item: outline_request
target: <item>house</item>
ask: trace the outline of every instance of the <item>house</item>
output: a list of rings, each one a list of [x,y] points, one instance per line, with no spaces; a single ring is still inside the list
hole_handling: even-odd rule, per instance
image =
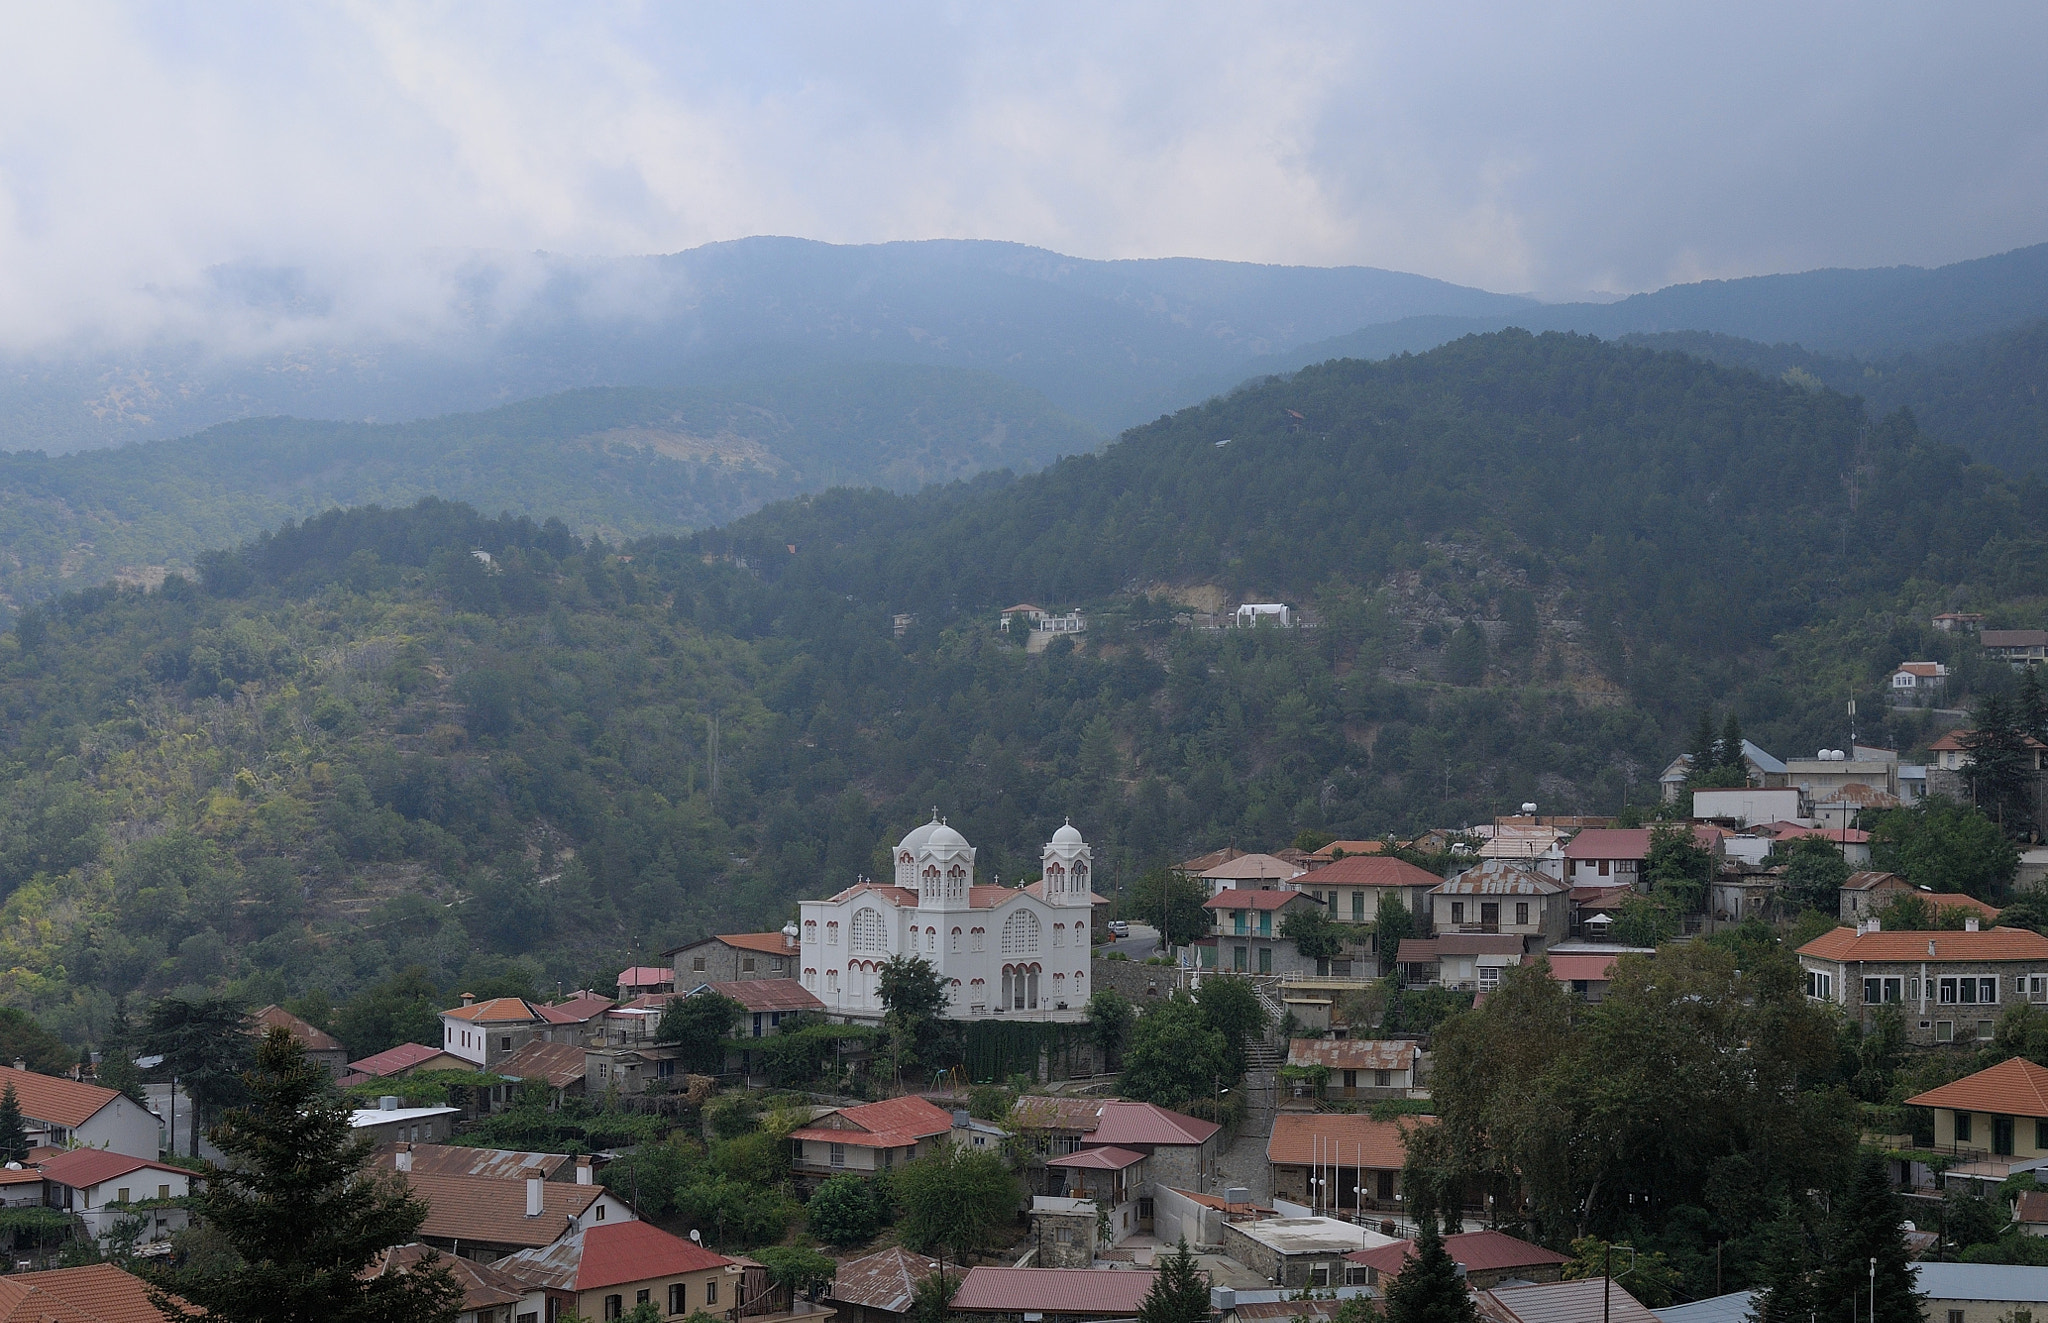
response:
[[[692,996],[707,992],[727,997],[741,1006],[744,1014],[733,1034],[734,1038],[756,1040],[778,1032],[785,1018],[806,1013],[822,1014],[826,1009],[824,1003],[792,977],[705,984],[691,990]]]
[[[1302,867],[1271,854],[1238,854],[1229,860],[1202,871],[1200,875],[1213,896],[1232,889],[1257,890],[1279,888],[1304,874]]]
[[[1401,1172],[1406,1159],[1405,1136],[1411,1127],[1433,1123],[1426,1117],[1382,1122],[1357,1114],[1283,1112],[1275,1116],[1267,1147],[1274,1197],[1314,1209],[1347,1213],[1398,1210],[1402,1197]]]
[[[1005,609],[999,613],[999,629],[1007,632],[1011,630],[1013,620],[1021,623],[1025,629],[1034,629],[1039,621],[1051,613],[1031,603],[1020,603]]]
[[[330,1034],[276,1005],[267,1005],[251,1015],[252,1029],[259,1036],[273,1026],[285,1028],[306,1053],[307,1057],[327,1067],[331,1074],[338,1077],[345,1071],[348,1053],[341,1042]]]
[[[1221,1126],[1149,1103],[1110,1099],[1033,1096],[1020,1097],[1010,1113],[1010,1126],[1040,1153],[1064,1155],[1096,1147],[1115,1147],[1140,1153],[1150,1159],[1146,1175],[1154,1183],[1197,1188],[1214,1181]],[[1047,1194],[1059,1194],[1065,1182],[1049,1180]]]
[[[663,953],[670,958],[675,974],[672,987],[696,987],[708,982],[729,982],[747,979],[796,977],[801,951],[794,932],[786,931],[730,934],[708,937]]]
[[[1838,787],[1813,801],[1810,816],[1819,828],[1840,829],[1853,827],[1860,812],[1900,808],[1903,800],[1896,794],[1853,782]]]
[[[1924,1317],[1946,1323],[2001,1323],[2024,1312],[2037,1311],[2048,1298],[2048,1268],[2016,1265],[1922,1262],[1911,1264],[1917,1290],[1925,1297]]]
[[[1692,816],[1695,820],[1730,823],[1739,828],[1748,828],[1759,823],[1796,819],[1804,812],[1800,792],[1795,786],[1751,787],[1696,790],[1692,792]]]
[[[1426,917],[1429,909],[1428,895],[1442,880],[1435,874],[1397,858],[1359,853],[1312,867],[1309,872],[1294,880],[1294,886],[1323,903],[1330,918],[1354,924],[1377,923],[1381,904],[1396,900],[1413,915]]]
[[[0,1321],[7,1323],[162,1323],[166,1316],[153,1305],[143,1281],[113,1264],[102,1264],[45,1271],[17,1273],[0,1277]]]
[[[1455,1233],[1442,1239],[1446,1252],[1462,1270],[1469,1289],[1486,1290],[1510,1278],[1533,1283],[1561,1281],[1563,1267],[1570,1257],[1493,1230]],[[1347,1261],[1367,1268],[1367,1284],[1379,1287],[1383,1299],[1386,1286],[1415,1255],[1414,1241],[1406,1239],[1346,1255]]]
[[[1524,940],[1526,950],[1538,950],[1567,936],[1569,921],[1569,888],[1563,883],[1504,859],[1484,859],[1477,865],[1439,884],[1431,894],[1431,925],[1438,934],[1470,933],[1514,935]]]
[[[1481,861],[1500,861],[1557,880],[1564,878],[1564,847],[1568,832],[1554,825],[1497,822],[1490,828],[1475,828],[1475,834],[1484,834],[1484,839],[1477,852]]]
[[[475,1071],[475,1063],[436,1047],[407,1043],[347,1064],[339,1083],[345,1087],[379,1078],[397,1078],[413,1074],[445,1070],[468,1072]]]
[[[551,1181],[588,1184],[593,1180],[590,1157],[452,1145],[398,1143],[378,1147],[372,1159],[379,1166],[434,1175],[485,1177],[501,1180],[522,1180],[534,1176]]]
[[[951,1302],[950,1313],[977,1319],[992,1319],[1007,1323],[1092,1323],[1096,1320],[1134,1318],[1158,1274],[1148,1270],[1076,1271],[1051,1268],[1014,1268],[979,1266],[969,1269]]]
[[[473,994],[463,993],[461,1006],[440,1012],[444,1028],[444,1050],[476,1067],[491,1068],[541,1033],[549,1022],[534,1004],[521,997],[500,997],[478,1002]]]
[[[546,1180],[537,1174],[520,1180],[399,1170],[414,1193],[428,1204],[429,1214],[417,1233],[421,1241],[447,1252],[489,1263],[517,1251],[548,1246],[584,1228],[633,1221],[637,1217],[630,1205],[599,1185]]]
[[[1915,893],[1915,887],[1891,872],[1865,870],[1852,873],[1840,887],[1838,917],[1845,922],[1853,923],[1882,909],[1896,896]]]
[[[1981,630],[1985,617],[1982,613],[1945,612],[1935,615],[1932,619],[1933,628],[1946,633],[1975,633]]]
[[[514,1081],[538,1080],[551,1092],[550,1106],[560,1107],[568,1096],[583,1094],[587,1063],[587,1049],[581,1046],[536,1039],[528,1042],[498,1064],[496,1073]]]
[[[1294,890],[1231,890],[1224,891],[1204,903],[1213,920],[1212,935],[1195,940],[1184,954],[1183,960],[1201,969],[1263,974],[1316,973],[1317,960],[1303,955],[1284,929],[1289,914],[1317,912],[1322,908],[1308,893]]]
[[[619,999],[624,1000],[647,994],[673,993],[677,983],[677,970],[672,966],[632,966],[620,972],[617,981]]]
[[[1582,830],[1564,846],[1564,881],[1572,885],[1634,884],[1637,877],[1645,871],[1652,833],[1647,828]]]
[[[1324,1216],[1284,1216],[1268,1219],[1225,1221],[1221,1226],[1222,1253],[1284,1290],[1337,1288],[1352,1283],[1348,1255],[1393,1243],[1393,1238],[1352,1222]]]
[[[1788,785],[1786,764],[1746,738],[1742,743],[1742,759],[1750,786],[1779,787]],[[1690,754],[1679,754],[1660,774],[1660,787],[1664,803],[1678,803],[1692,770]]]
[[[1041,880],[1021,888],[979,885],[974,882],[975,848],[936,817],[907,834],[893,849],[894,885],[863,881],[829,898],[801,903],[802,982],[834,1016],[853,1022],[878,1023],[883,1015],[879,986],[881,966],[894,955],[918,954],[932,964],[947,983],[946,1017],[957,1020],[994,1019],[1079,1023],[1089,997],[1090,928],[1095,905],[1109,903],[1092,890],[1092,850],[1071,822],[1058,829],[1041,852]]]
[[[1312,870],[1345,857],[1360,855],[1379,855],[1390,849],[1390,841],[1379,839],[1364,840],[1342,840],[1332,841],[1308,854],[1306,866]]]
[[[1605,938],[1607,929],[1618,915],[1621,907],[1630,898],[1638,894],[1631,883],[1609,884],[1603,885],[1574,885],[1568,893],[1569,917],[1569,935],[1597,941]]]
[[[831,1110],[790,1133],[793,1169],[798,1178],[816,1181],[844,1173],[867,1174],[891,1169],[932,1151],[940,1140],[951,1138],[953,1114],[921,1097],[908,1096]]]
[[[460,1109],[449,1106],[405,1107],[394,1095],[380,1098],[378,1107],[355,1109],[351,1114],[351,1124],[357,1136],[368,1135],[374,1144],[406,1142],[437,1142],[450,1136],[454,1121],[460,1114]]]
[[[1824,840],[1836,847],[1852,868],[1859,868],[1870,863],[1870,835],[1868,831],[1850,828],[1826,828],[1798,822],[1780,822],[1761,825],[1755,829],[1757,834],[1771,837],[1773,851],[1788,849],[1799,839],[1812,838]]]
[[[1407,938],[1401,942],[1396,955],[1396,967],[1403,986],[1437,986],[1456,991],[1485,992],[1497,988],[1502,969],[1520,964],[1524,954],[1524,938],[1511,933],[1490,934],[1452,932],[1433,938]]]
[[[2014,1165],[2031,1165],[2033,1159],[2048,1159],[2048,1069],[2018,1056],[1908,1099],[1906,1105],[1930,1108],[1934,1113],[1934,1149],[1954,1154],[1977,1153],[2016,1161]]]
[[[1989,1039],[1999,1011],[2012,1002],[2048,1003],[2048,938],[2025,929],[1982,928],[1972,919],[1965,931],[1884,932],[1873,918],[1854,928],[1836,927],[1802,946],[1796,954],[1806,974],[1808,997],[1834,1004],[1868,1028],[1879,1005],[1896,1004],[1904,1011],[1907,1040],[1919,1045]]]
[[[1234,627],[1241,628],[1276,627],[1284,629],[1293,627],[1295,623],[1294,616],[1289,606],[1282,603],[1245,603],[1239,605],[1233,617]]]
[[[1174,865],[1173,871],[1192,877],[1198,877],[1209,869],[1245,856],[1248,852],[1232,846],[1227,846]]]
[[[1064,1187],[1057,1195],[1034,1198],[1033,1213],[1052,1211],[1066,1219],[1078,1214],[1099,1233],[1105,1215],[1108,1221],[1108,1243],[1113,1245],[1137,1233],[1151,1232],[1151,1201],[1148,1195],[1141,1210],[1139,1197],[1151,1188],[1146,1153],[1111,1145],[1100,1145],[1049,1158],[1046,1163],[1048,1181],[1060,1179]],[[1092,1247],[1097,1239],[1089,1236],[1087,1244]],[[1056,1233],[1051,1243],[1063,1243]],[[1087,1267],[1085,1262],[1065,1266]],[[1049,1261],[1044,1266],[1063,1266]],[[1045,1205],[1058,1205],[1048,1211]]]
[[[1562,1323],[1566,1321],[1601,1319],[1603,1323],[1659,1323],[1659,1318],[1618,1283],[1599,1277],[1521,1285],[1504,1284],[1476,1292],[1475,1303],[1483,1323]]]
[[[1296,1039],[1290,1040],[1287,1065],[1295,1070],[1327,1072],[1316,1095],[1328,1099],[1371,1099],[1404,1098],[1419,1084],[1417,1043],[1407,1040],[1345,1039]],[[1296,1081],[1295,1097],[1308,1096],[1308,1081]]]
[[[415,1242],[381,1250],[361,1275],[369,1279],[411,1269],[432,1255],[445,1265],[464,1294],[456,1323],[505,1323],[518,1317],[536,1321],[546,1309],[545,1292],[491,1265],[455,1256],[447,1256],[423,1243]]]
[[[638,1096],[671,1091],[684,1084],[687,1078],[680,1065],[683,1049],[680,1045],[649,1043],[631,1047],[585,1048],[584,1053],[584,1089],[586,1097],[612,1091],[624,1096]]]
[[[1553,978],[1590,1003],[1596,1003],[1604,999],[1618,959],[1627,954],[1655,955],[1655,949],[1582,941],[1557,944],[1543,955]]]
[[[572,1315],[589,1320],[618,1320],[643,1303],[652,1303],[665,1317],[680,1318],[698,1312],[730,1317],[741,1303],[743,1270],[739,1262],[641,1221],[582,1225],[551,1242],[514,1253],[494,1264],[501,1272],[546,1294],[545,1323]]]
[[[11,1209],[44,1207],[46,1202],[44,1178],[39,1168],[15,1163],[0,1165],[0,1208]]]
[[[1940,662],[1910,661],[1901,664],[1892,674],[1890,685],[1893,698],[1910,698],[1939,691],[1944,688],[1948,672],[1946,666]]]
[[[0,1067],[0,1087],[12,1085],[19,1103],[30,1146],[99,1148],[137,1158],[156,1160],[162,1148],[163,1126],[158,1116],[118,1091],[59,1076],[45,1075],[18,1067]]]
[[[940,1265],[933,1259],[892,1246],[882,1251],[842,1262],[825,1294],[825,1303],[833,1308],[838,1323],[903,1323],[915,1304],[917,1291],[922,1282],[937,1273]]]
[[[2028,629],[1998,630],[1984,629],[1979,632],[1980,643],[1987,657],[2005,660],[2013,669],[2021,669],[2041,664],[2048,656],[2048,631]]]
[[[2013,1197],[2011,1207],[2011,1219],[2014,1226],[2023,1234],[2035,1236],[2048,1236],[2048,1191],[2038,1190],[2021,1191]]]
[[[1971,730],[1957,728],[1928,746],[1934,760],[1926,769],[1925,792],[1931,795],[1941,795],[1967,804],[1974,800],[1967,773],[1974,760],[1968,746],[1973,735]],[[2048,802],[2048,746],[2030,736],[2026,739],[2028,765],[2035,775],[2034,800],[2036,818],[2048,817],[2042,810]]]
[[[122,1223],[132,1218],[143,1219],[137,1244],[167,1243],[173,1233],[184,1229],[190,1223],[187,1209],[174,1203],[192,1193],[190,1170],[105,1150],[80,1148],[50,1157],[39,1164],[48,1206],[73,1213],[82,1220],[89,1235],[104,1246]]]

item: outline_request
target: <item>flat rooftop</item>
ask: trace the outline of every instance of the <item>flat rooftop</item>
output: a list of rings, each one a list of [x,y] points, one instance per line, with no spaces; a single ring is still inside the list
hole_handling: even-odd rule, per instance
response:
[[[1346,1253],[1393,1243],[1395,1238],[1335,1218],[1307,1217],[1266,1219],[1254,1222],[1232,1222],[1229,1226],[1281,1254]]]

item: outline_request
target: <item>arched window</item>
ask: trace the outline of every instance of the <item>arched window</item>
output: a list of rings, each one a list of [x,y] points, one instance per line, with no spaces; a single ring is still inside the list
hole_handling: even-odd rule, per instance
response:
[[[826,925],[826,945],[837,947],[839,940],[839,932],[840,926],[837,921],[829,921]]]
[[[836,997],[839,990],[839,975],[837,970],[828,970],[826,974],[826,984],[828,994]]]
[[[1055,862],[1048,865],[1045,872],[1045,890],[1048,896],[1065,891],[1065,874],[1061,865]]]
[[[865,907],[855,913],[851,922],[851,949],[858,951],[886,951],[888,947],[887,936],[883,921],[878,911],[870,907]]]
[[[1085,861],[1077,861],[1074,865],[1072,871],[1072,889],[1078,892],[1087,890],[1088,867]]]
[[[922,889],[927,898],[936,900],[939,895],[939,885],[940,873],[936,865],[928,865],[922,873]]]
[[[817,920],[805,920],[803,940],[805,944],[815,945],[818,939]]]
[[[937,929],[929,926],[925,932],[925,946],[928,954],[935,954],[937,947]]]
[[[1077,947],[1086,947],[1088,943],[1088,930],[1086,924],[1078,922],[1075,926],[1075,943]]]
[[[965,893],[965,870],[956,863],[947,868],[946,897],[951,900],[961,899]]]
[[[971,929],[971,951],[976,952],[983,952],[985,948],[985,929],[977,926]]]
[[[804,985],[808,990],[815,991],[817,984],[817,970],[813,967],[804,969],[803,979]]]
[[[1066,931],[1065,923],[1054,923],[1053,928],[1052,945],[1056,948],[1064,946]]]
[[[1001,952],[1006,955],[1036,953],[1039,949],[1041,924],[1036,914],[1028,910],[1023,910],[1012,915],[1005,923],[1001,937]]]
[[[960,953],[962,946],[962,931],[958,926],[951,928],[950,939],[950,952],[954,954]]]

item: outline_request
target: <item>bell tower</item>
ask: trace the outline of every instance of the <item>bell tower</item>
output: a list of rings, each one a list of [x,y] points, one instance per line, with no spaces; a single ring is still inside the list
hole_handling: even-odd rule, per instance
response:
[[[1087,909],[1093,900],[1092,851],[1069,819],[1055,834],[1044,850],[1042,858],[1042,889],[1046,903],[1051,906]]]

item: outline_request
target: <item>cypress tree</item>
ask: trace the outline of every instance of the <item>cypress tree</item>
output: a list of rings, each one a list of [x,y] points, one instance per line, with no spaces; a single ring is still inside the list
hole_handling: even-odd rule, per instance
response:
[[[0,1162],[21,1162],[27,1159],[29,1147],[26,1130],[16,1091],[12,1082],[8,1082],[0,1093]]]
[[[1688,750],[1688,776],[1693,779],[1704,778],[1719,761],[1718,741],[1714,729],[1710,709],[1703,708]]]
[[[253,1101],[226,1116],[211,1137],[229,1161],[208,1171],[205,1188],[191,1199],[194,1218],[218,1232],[234,1250],[231,1266],[145,1267],[153,1301],[170,1317],[180,1317],[171,1293],[198,1309],[198,1318],[226,1323],[294,1323],[315,1318],[340,1323],[454,1323],[463,1295],[447,1268],[432,1259],[366,1280],[358,1274],[382,1248],[413,1241],[429,1210],[400,1180],[369,1169],[371,1141],[353,1136],[348,1112],[327,1093],[328,1076],[282,1028],[272,1028],[257,1049],[255,1069],[244,1078]]]
[[[1765,1229],[1766,1237],[1748,1323],[1807,1323],[1817,1308],[1812,1290],[1805,1229],[1789,1209]]]
[[[1720,739],[1720,764],[1747,778],[1747,767],[1744,761],[1743,750],[1744,737],[1737,717],[1732,709],[1726,718]]]
[[[1209,1284],[1183,1237],[1179,1240],[1176,1252],[1157,1265],[1158,1275],[1141,1304],[1137,1315],[1138,1323],[1204,1323],[1211,1315]]]
[[[2048,741],[2048,694],[2044,694],[2036,668],[2030,665],[2024,671],[2019,691],[2018,706],[2020,723],[2023,733],[2039,740]]]
[[[1405,1264],[1385,1294],[1385,1323],[1478,1323],[1479,1312],[1444,1244],[1433,1219],[1424,1221],[1416,1243],[1416,1255]]]
[[[1857,1161],[1848,1189],[1838,1204],[1826,1264],[1814,1286],[1813,1301],[1823,1316],[1854,1323],[1922,1323],[1924,1298],[1918,1293],[1900,1228],[1905,1213],[1901,1202],[1887,1180],[1882,1159],[1868,1153]],[[1876,1303],[1872,1308],[1873,1259]]]

